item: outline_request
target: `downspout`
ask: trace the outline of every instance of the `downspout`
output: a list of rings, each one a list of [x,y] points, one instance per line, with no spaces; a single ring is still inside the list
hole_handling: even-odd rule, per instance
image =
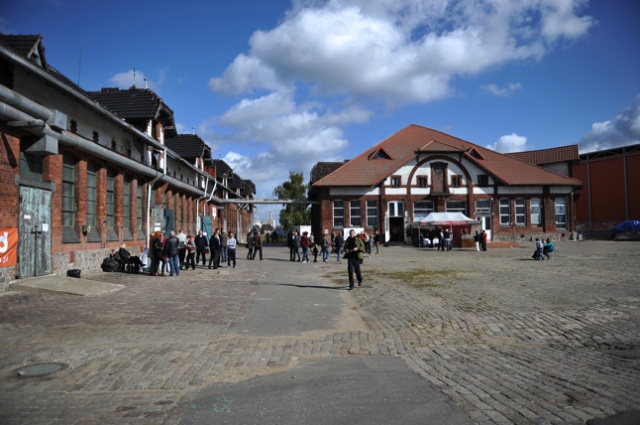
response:
[[[205,182],[204,195],[198,198],[197,203],[198,201],[197,210],[197,219],[198,221],[197,230],[201,230],[202,228],[202,224],[200,221],[200,210],[199,206],[201,201],[207,197],[206,192],[207,192],[208,184],[209,180],[208,177],[205,177]],[[203,217],[204,215],[204,204],[203,206]]]

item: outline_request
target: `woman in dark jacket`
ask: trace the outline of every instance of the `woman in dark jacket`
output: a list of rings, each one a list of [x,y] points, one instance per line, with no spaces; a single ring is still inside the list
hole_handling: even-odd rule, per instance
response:
[[[156,232],[152,240],[152,262],[150,271],[150,275],[157,276],[159,275],[158,271],[160,266],[160,262],[162,262],[162,273],[164,276],[164,250],[163,237],[162,232]]]

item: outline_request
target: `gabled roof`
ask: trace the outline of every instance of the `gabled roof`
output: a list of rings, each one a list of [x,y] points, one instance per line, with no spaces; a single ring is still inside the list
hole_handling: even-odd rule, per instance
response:
[[[201,138],[194,134],[180,134],[175,137],[165,138],[165,145],[181,157],[189,160],[202,157],[203,158],[211,158],[211,149]]]
[[[508,153],[505,155],[536,165],[543,165],[564,162],[578,161],[580,159],[579,154],[578,145],[569,145],[560,147],[540,150]]]
[[[86,96],[86,91],[73,82],[54,68],[48,65],[45,56],[45,49],[42,43],[42,35],[20,35],[0,34],[0,46],[4,47],[41,68],[51,76],[81,94]]]
[[[319,162],[315,164],[311,170],[310,175],[310,183],[312,184],[326,176],[339,168],[349,161],[345,161],[343,162]]]
[[[173,120],[173,112],[156,93],[149,89],[141,89],[134,86],[128,89],[110,88],[103,88],[99,91],[92,91],[87,93],[89,97],[107,109],[115,113],[120,117],[129,120],[141,119],[148,120],[158,120],[163,114]]]
[[[313,184],[313,186],[376,186],[404,164],[420,154],[455,153],[463,157],[494,177],[499,182],[506,185],[567,185],[572,186],[581,185],[580,181],[558,174],[474,144],[439,131],[412,124],[372,147],[341,167]],[[393,159],[389,160],[370,160],[371,154],[381,148]]]

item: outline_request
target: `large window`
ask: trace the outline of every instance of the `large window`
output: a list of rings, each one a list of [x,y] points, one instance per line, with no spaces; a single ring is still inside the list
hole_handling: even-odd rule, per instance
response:
[[[114,219],[115,213],[115,184],[114,180],[116,175],[115,171],[108,169],[107,172],[107,181],[106,204],[106,209],[107,229],[114,229],[115,225]]]
[[[525,199],[523,198],[516,198],[515,201],[515,215],[516,225],[526,225],[526,212]]]
[[[123,220],[122,219],[123,228],[131,228],[131,177],[125,176],[124,180],[123,193],[123,210],[122,214]]]
[[[462,200],[448,200],[446,203],[446,211],[449,212],[460,212],[464,214],[466,214],[466,201]]]
[[[359,200],[351,200],[350,203],[350,223],[351,227],[362,227],[361,212],[361,204]]]
[[[510,207],[510,200],[507,198],[503,198],[499,200],[500,216],[500,224],[503,225],[507,226],[511,224],[510,214],[511,216]]]
[[[62,227],[74,227],[75,209],[75,159],[66,152],[63,156],[62,185]]]
[[[87,165],[87,185],[86,208],[86,226],[96,226],[96,218],[97,184],[97,171],[98,169],[96,165],[90,162]]]
[[[530,203],[530,216],[531,224],[534,225],[541,225],[542,221],[541,220],[541,202],[540,198],[531,198]]]
[[[491,201],[488,199],[478,199],[480,200],[476,200],[476,215],[483,214],[487,214],[491,213]]]
[[[566,198],[555,198],[555,209],[556,223],[556,227],[566,229]]]
[[[344,201],[340,200],[335,200],[333,203],[333,226],[336,228],[344,228]]]
[[[367,216],[367,227],[373,228],[378,226],[378,205],[377,200],[367,200],[366,203],[367,208],[366,212]]]
[[[429,214],[434,211],[434,206],[433,201],[428,200],[426,201],[418,201],[414,202],[414,220],[426,217]]]

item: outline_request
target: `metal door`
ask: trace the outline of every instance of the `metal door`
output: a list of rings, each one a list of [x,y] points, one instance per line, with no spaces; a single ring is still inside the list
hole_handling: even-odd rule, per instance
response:
[[[28,187],[20,187],[19,243],[18,252],[18,278],[24,278],[51,274],[51,191]]]

